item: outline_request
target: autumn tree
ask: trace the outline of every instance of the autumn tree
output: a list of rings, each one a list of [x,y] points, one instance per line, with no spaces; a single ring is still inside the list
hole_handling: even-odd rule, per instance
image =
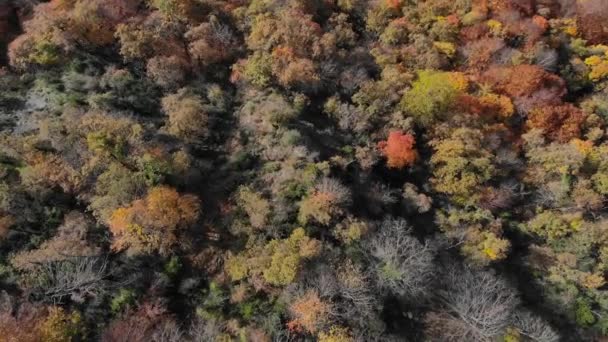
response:
[[[40,327],[42,341],[57,342],[71,341],[77,338],[83,331],[83,324],[81,315],[76,310],[70,313],[59,307],[51,307],[46,318],[42,323]]]
[[[270,205],[268,201],[248,187],[241,187],[238,193],[238,199],[240,206],[242,206],[249,218],[251,225],[255,228],[260,229],[264,227],[267,222],[270,211]]]
[[[567,142],[574,138],[580,137],[583,124],[585,123],[586,116],[582,111],[571,104],[556,106],[545,106],[534,109],[528,114],[527,125],[531,128],[535,128],[539,129],[551,140],[556,140],[560,142]]]
[[[321,332],[318,336],[320,342],[349,342],[354,341],[350,334],[349,330],[343,327],[333,325],[329,330],[325,332]]]
[[[359,241],[368,233],[370,229],[370,225],[366,221],[353,218],[354,217],[347,217],[346,219],[336,225],[334,229],[334,234],[339,240],[348,245],[355,243]]]
[[[58,227],[56,235],[43,243],[38,249],[17,253],[11,260],[12,265],[18,269],[23,270],[33,269],[38,265],[46,262],[59,261],[77,257],[98,256],[101,252],[99,248],[91,244],[87,239],[92,222],[83,214],[78,212],[72,212],[67,214],[64,218],[63,224]]]
[[[153,54],[152,46],[160,39],[154,30],[143,27],[135,22],[126,22],[128,23],[119,24],[116,29],[115,36],[120,46],[119,52],[125,59],[130,60],[149,57]]]
[[[134,201],[127,207],[119,208],[115,210],[109,221],[110,230],[114,237],[112,246],[116,250],[129,249],[133,253],[156,251],[163,253],[169,253],[172,247],[179,243],[178,237],[181,231],[190,227],[197,221],[200,210],[200,202],[196,196],[187,194],[182,196],[176,190],[166,186],[159,186],[150,189],[144,198]]]
[[[511,67],[495,66],[483,73],[479,81],[484,84],[490,85],[497,93],[511,97],[517,109],[521,112],[527,112],[535,108],[550,105],[560,105],[562,97],[566,94],[565,81],[558,76],[543,70],[540,66],[523,64]]]
[[[431,142],[435,152],[431,158],[431,163],[433,167],[433,177],[432,182],[436,190],[451,195],[455,202],[463,204],[475,203],[479,193],[475,189],[491,179],[497,173],[493,161],[494,157],[491,151],[484,147],[483,136],[480,131],[468,128],[459,128],[453,131],[449,138],[441,140],[435,140]]]
[[[322,178],[314,187],[304,199],[300,203],[300,209],[298,215],[298,219],[302,224],[306,224],[311,219],[321,224],[325,225],[329,224],[331,220],[342,213],[344,208],[351,202],[350,191],[337,180],[329,178]]]
[[[318,240],[310,238],[306,235],[304,229],[296,228],[287,239],[276,239],[272,240],[263,246],[256,246],[240,254],[229,257],[226,263],[226,269],[232,280],[236,281],[249,277],[253,279],[260,277],[265,281],[272,285],[288,285],[294,281],[304,261],[318,255],[320,251],[320,244]]]
[[[101,341],[106,342],[136,342],[153,341],[156,334],[160,332],[172,319],[171,315],[167,312],[167,308],[161,303],[157,302],[145,302],[136,309],[124,314],[124,315],[113,320],[105,329],[101,337]]]
[[[439,119],[445,116],[447,111],[456,99],[459,93],[467,90],[468,85],[468,81],[464,75],[459,73],[440,72],[428,70],[419,71],[417,80],[412,83],[412,88],[406,92],[402,99],[401,104],[406,113],[412,115],[421,125],[426,126],[430,125]]]
[[[187,64],[179,58],[175,56],[166,57],[164,56],[157,56],[148,60],[147,65],[147,74],[155,83],[164,88],[168,89],[172,89],[177,87],[185,80],[186,76]]]
[[[52,306],[48,307],[36,306],[26,302],[18,308],[14,314],[5,308],[0,314],[0,332],[4,341],[11,342],[35,342],[39,341],[60,342],[67,342],[79,339],[83,335],[84,329],[83,319],[80,313],[77,311],[68,312],[60,307]]]
[[[65,53],[72,45],[67,38],[65,33],[58,28],[62,25],[66,25],[66,17],[54,9],[52,3],[44,3],[36,6],[32,18],[23,24],[25,33],[21,35],[9,44],[8,55],[10,64],[14,67],[20,69],[25,69],[35,66],[46,66],[55,65],[61,61]]]
[[[319,294],[312,290],[310,290],[298,298],[289,306],[289,310],[293,318],[288,324],[289,328],[295,331],[299,331],[303,330],[312,333],[319,331],[329,320],[332,313],[332,309],[331,304],[324,301],[319,297]]]
[[[387,163],[388,167],[401,169],[402,168],[413,164],[417,158],[417,154],[414,148],[415,140],[411,134],[406,134],[396,131],[392,131],[386,141],[381,141],[378,146],[387,159]]]
[[[577,21],[577,25],[580,29],[582,34],[590,43],[597,44],[605,43],[608,38],[608,24],[606,24],[606,18],[608,18],[608,10],[605,5],[601,0],[577,0],[576,3]]]
[[[229,26],[220,22],[217,17],[212,16],[209,21],[192,28],[185,33],[185,38],[189,41],[188,50],[191,57],[195,59],[198,64],[204,67],[214,64],[220,63],[229,60],[238,52],[237,37]]]
[[[143,172],[134,172],[123,165],[119,163],[111,163],[104,172],[99,175],[95,184],[93,195],[90,200],[89,209],[93,211],[94,215],[105,221],[109,219],[113,211],[120,207],[126,206],[130,203],[143,195],[146,189],[146,181]]]
[[[546,239],[551,240],[555,240],[576,232],[581,229],[583,222],[582,218],[580,214],[561,214],[550,211],[543,211],[526,223],[525,229],[530,232]]]
[[[453,207],[446,210],[437,211],[436,222],[450,242],[459,246],[462,254],[467,257],[467,261],[474,265],[487,265],[493,262],[502,260],[506,258],[511,246],[510,241],[503,236],[503,222],[500,218],[496,218],[489,210],[484,210],[479,208],[469,209],[458,209]]]
[[[202,102],[202,98],[186,88],[182,88],[176,93],[165,96],[162,100],[162,108],[168,117],[167,128],[169,132],[187,141],[193,141],[206,135],[208,131],[208,116]]]

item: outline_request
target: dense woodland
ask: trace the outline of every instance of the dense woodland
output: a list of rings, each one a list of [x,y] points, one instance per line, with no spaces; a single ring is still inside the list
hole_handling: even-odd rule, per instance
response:
[[[602,0],[55,0],[0,0],[0,342],[122,341],[127,342],[244,342],[299,341],[342,342],[405,341],[511,342],[608,341],[608,1]]]

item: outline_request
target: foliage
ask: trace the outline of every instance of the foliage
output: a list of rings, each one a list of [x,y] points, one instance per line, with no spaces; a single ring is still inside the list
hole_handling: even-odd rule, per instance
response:
[[[116,209],[110,218],[109,222],[110,230],[114,236],[112,247],[117,250],[129,249],[134,252],[160,251],[162,253],[168,253],[171,247],[179,242],[178,237],[179,231],[187,228],[197,221],[200,210],[200,203],[194,195],[181,195],[174,189],[164,186],[150,188],[145,198],[133,201],[130,206]]]
[[[414,146],[415,141],[413,136],[409,134],[404,134],[394,131],[389,134],[388,140],[379,143],[379,147],[387,158],[387,165],[392,168],[402,168],[412,164],[415,162],[417,155]]]
[[[233,280],[240,280],[244,278],[248,275],[252,276],[257,275],[262,276],[265,281],[273,285],[286,285],[292,283],[297,275],[301,267],[304,260],[316,256],[320,251],[319,241],[310,238],[305,235],[305,231],[301,228],[296,228],[287,239],[277,240],[272,240],[262,247],[257,247],[245,252],[244,255],[240,255],[234,256],[228,259],[226,269]]]
[[[168,118],[167,128],[169,132],[183,139],[191,141],[205,136],[208,131],[208,116],[202,103],[202,99],[198,96],[188,91],[188,89],[182,88],[177,93],[166,96],[162,99],[162,107]]]
[[[300,223],[304,224],[308,223],[311,218],[317,222],[323,225],[328,225],[334,218],[342,213],[345,206],[350,203],[350,191],[336,180],[328,178],[324,178],[318,183],[300,203],[300,207],[298,215],[298,219]]]
[[[468,86],[464,75],[458,73],[440,72],[425,70],[418,73],[418,79],[412,84],[412,88],[405,94],[401,102],[402,107],[407,113],[411,115],[423,126],[428,126],[434,123],[435,121],[444,117],[460,92],[465,92]]]
[[[438,140],[431,142],[435,150],[434,154],[431,158],[431,162],[434,168],[432,181],[437,191],[451,195],[456,203],[463,204],[472,204],[477,200],[479,193],[476,189],[491,179],[497,172],[493,163],[493,153],[484,148],[483,137],[480,131],[467,128],[455,129],[450,137],[444,140]]]
[[[603,0],[337,0],[333,1],[81,0],[23,1],[0,1],[0,289],[0,340],[15,341],[309,341],[598,341],[608,338],[608,130],[608,8]]]
[[[288,323],[290,329],[298,331],[298,330],[302,329],[311,333],[317,332],[321,326],[325,324],[329,318],[331,312],[331,308],[330,304],[324,302],[320,299],[318,294],[312,291],[308,291],[302,296],[298,298],[291,304],[289,309],[294,319]]]

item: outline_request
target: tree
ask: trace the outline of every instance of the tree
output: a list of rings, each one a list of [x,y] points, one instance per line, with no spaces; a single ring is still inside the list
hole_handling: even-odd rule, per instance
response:
[[[437,191],[450,195],[456,203],[463,204],[475,203],[479,195],[478,187],[491,179],[497,172],[493,161],[494,157],[492,153],[484,147],[483,134],[478,130],[467,128],[459,128],[454,130],[449,138],[441,140],[433,140],[431,144],[435,151],[430,161],[433,167],[433,174],[432,183]]]
[[[481,226],[472,225],[466,232],[466,241],[461,248],[462,253],[468,257],[475,264],[482,265],[486,265],[494,261],[505,259],[509,250],[511,245],[508,239],[503,238],[495,232],[491,231],[485,231]],[[500,229],[498,234],[502,234],[502,229]]]
[[[608,9],[606,8],[605,3],[600,0],[576,0],[577,26],[581,31],[582,35],[592,44],[600,44],[605,43],[608,38],[608,25],[606,22],[606,18],[608,18]]]
[[[601,81],[608,77],[608,55],[603,58],[595,55],[585,59],[585,64],[591,69],[589,73],[589,77],[592,81],[597,82]]]
[[[279,127],[284,127],[298,116],[299,112],[288,98],[276,92],[261,92],[253,91],[249,93],[243,106],[239,112],[239,118],[241,126],[250,131],[263,134],[275,131]]]
[[[94,194],[90,200],[89,208],[95,215],[103,221],[108,221],[114,210],[127,205],[144,194],[146,190],[145,178],[141,172],[133,172],[119,163],[111,163],[108,167],[97,179],[95,185]]]
[[[329,320],[332,310],[331,304],[324,302],[315,291],[310,290],[292,302],[288,309],[293,318],[288,324],[290,330],[299,331],[303,330],[311,333],[315,333],[321,329]]]
[[[109,227],[114,237],[112,245],[113,249],[118,250],[128,249],[132,252],[148,252],[156,250],[164,254],[169,253],[172,247],[179,243],[178,236],[181,231],[187,229],[197,221],[200,211],[200,203],[197,197],[193,195],[180,195],[176,190],[166,186],[159,186],[150,189],[145,198],[134,201],[130,206],[116,209],[109,220]]]
[[[10,342],[36,342],[40,341],[59,342],[67,342],[78,340],[82,335],[84,328],[83,319],[78,311],[67,312],[62,308],[54,306],[46,307],[36,306],[26,302],[17,309],[15,314],[12,314],[10,309],[3,309],[0,315],[0,331],[3,341]]]
[[[551,326],[551,325],[541,318],[528,311],[518,311],[515,314],[513,320],[514,324],[521,334],[535,341],[544,342],[557,342],[561,340],[560,336]]]
[[[294,281],[304,261],[318,255],[320,251],[320,244],[318,240],[307,237],[303,228],[296,228],[287,239],[276,239],[272,240],[263,246],[256,246],[238,255],[229,257],[226,263],[226,270],[234,282],[249,277],[255,279],[255,277],[262,277],[267,283],[277,286],[290,284]]]
[[[392,131],[386,141],[381,141],[378,146],[387,159],[387,163],[388,167],[401,169],[402,168],[413,164],[417,158],[417,154],[414,148],[415,140],[411,134],[406,134],[396,131]]]
[[[528,231],[548,240],[555,240],[566,236],[577,231],[581,228],[583,221],[579,214],[561,214],[550,211],[543,211],[527,222],[525,229]]]
[[[85,217],[82,213],[76,212],[72,212],[67,214],[64,218],[63,224],[57,228],[57,234],[50,239],[41,244],[38,249],[17,253],[11,260],[11,264],[18,269],[23,270],[30,270],[35,268],[39,265],[48,262],[62,261],[80,257],[91,257],[98,256],[102,250],[87,241],[87,237],[91,224],[90,220]]]
[[[342,213],[345,206],[349,204],[351,200],[351,195],[349,189],[344,186],[337,180],[329,178],[324,178],[318,182],[305,198],[300,203],[300,207],[298,215],[298,221],[303,224],[309,223],[310,218],[321,224],[328,225],[331,220]]]
[[[489,210],[475,207],[467,209],[459,209],[454,206],[446,210],[437,211],[436,222],[445,235],[454,246],[460,246],[461,253],[467,257],[469,263],[479,266],[483,266],[495,261],[499,261],[505,258],[510,248],[510,244],[509,240],[503,237],[503,222],[500,218],[496,218]]]
[[[284,87],[294,87],[302,89],[314,89],[320,80],[320,77],[317,73],[313,61],[307,58],[299,58],[294,55],[293,49],[289,47],[279,46],[272,51],[272,62],[271,69],[276,78],[278,83]]]
[[[411,229],[404,220],[394,219],[385,219],[379,226],[377,231],[365,244],[366,248],[374,259],[374,270],[379,286],[400,295],[406,295],[413,298],[427,294],[428,286],[432,282],[434,270],[432,249],[426,244],[419,243],[416,238],[409,235]]]
[[[264,279],[271,284],[278,285],[286,285],[293,282],[301,265],[302,260],[311,258],[319,254],[320,250],[320,245],[319,241],[310,238],[305,235],[303,229],[297,228],[290,236],[287,240],[283,241],[273,240],[264,247],[270,258],[268,267],[263,272]]]
[[[532,110],[528,115],[527,122],[528,128],[536,128],[542,131],[545,136],[551,140],[555,140],[561,142],[567,142],[572,139],[580,137],[582,128],[586,118],[586,116],[582,111],[571,104],[556,106],[545,106]]]
[[[8,53],[9,61],[12,66],[18,69],[27,69],[37,65],[45,67],[59,63],[63,58],[65,53],[72,45],[68,40],[65,33],[58,28],[66,24],[66,16],[53,9],[51,3],[43,3],[36,6],[34,10],[34,14],[31,19],[24,23],[24,29],[25,33],[17,37],[14,41],[9,44]]]
[[[457,100],[457,105],[460,110],[477,115],[481,118],[490,121],[501,121],[512,116],[514,112],[514,105],[508,97],[494,94],[486,94],[479,97],[468,95],[460,95]]]
[[[260,229],[264,227],[267,221],[270,210],[270,206],[268,201],[248,187],[240,187],[238,194],[239,205],[244,209],[248,216],[251,224],[255,228]]]
[[[185,79],[187,66],[185,62],[176,56],[164,57],[166,56],[157,56],[148,60],[147,65],[147,75],[158,85],[166,89],[173,89],[179,86]]]
[[[521,112],[527,112],[533,109],[547,105],[560,105],[562,97],[566,94],[566,85],[564,80],[559,77],[544,70],[540,66],[523,64],[511,67],[493,66],[483,73],[480,79],[480,83],[489,85],[499,94],[503,94],[513,99],[516,108]]]
[[[231,60],[238,51],[237,39],[231,28],[220,22],[216,17],[212,16],[209,21],[192,28],[185,33],[185,38],[189,41],[188,48],[191,57],[195,59],[199,65],[205,67],[214,64],[225,62]]]
[[[350,336],[350,332],[346,328],[334,325],[326,332],[321,332],[318,337],[320,342],[350,342],[355,340]]]
[[[124,59],[129,60],[150,57],[153,52],[152,48],[159,38],[156,34],[154,30],[149,30],[133,22],[129,22],[127,23],[119,24],[116,29],[115,35],[120,45],[120,53]]]
[[[84,328],[81,315],[76,311],[69,313],[65,312],[64,309],[57,307],[51,307],[46,318],[42,323],[40,328],[41,336],[41,340],[52,342],[67,342],[76,339],[81,333]]]
[[[401,101],[401,105],[406,112],[411,115],[423,126],[429,126],[437,120],[443,118],[456,99],[459,93],[466,91],[468,87],[468,81],[464,75],[460,73],[440,72],[428,70],[418,72],[418,79],[412,83],[412,88],[406,92]]]
[[[344,221],[338,223],[334,229],[334,236],[347,245],[355,243],[359,241],[367,234],[370,229],[369,225],[365,221],[353,218],[354,217],[347,217]]]
[[[492,341],[503,334],[511,321],[513,313],[519,303],[515,290],[508,285],[504,280],[496,277],[484,271],[476,271],[467,268],[463,270],[455,267],[444,278],[445,290],[440,293],[440,299],[444,306],[442,311],[430,313],[426,316],[427,332],[433,337],[445,341]]]
[[[189,0],[147,0],[147,1],[151,7],[157,10],[168,20],[173,21],[188,21],[192,16],[197,14],[195,1]]]
[[[381,306],[377,298],[375,290],[373,275],[366,271],[363,266],[350,260],[345,260],[339,267],[337,271],[336,277],[338,288],[337,290],[344,303],[341,308],[343,310],[340,315],[345,319],[358,325],[366,325],[370,319],[374,319]],[[332,280],[333,285],[336,280]]]
[[[165,96],[162,100],[162,106],[163,110],[168,116],[167,128],[170,133],[189,142],[196,141],[206,135],[208,131],[208,123],[209,119],[200,96],[194,94],[186,88],[182,88],[176,93]]]
[[[167,312],[166,307],[160,303],[156,302],[145,302],[135,310],[127,312],[121,317],[114,319],[104,331],[101,337],[101,341],[106,342],[139,342],[154,341],[153,336],[165,327],[165,324],[172,321],[171,317]]]
[[[24,302],[14,313],[11,305],[3,305],[5,306],[0,313],[0,332],[3,339],[8,342],[39,342],[41,337],[40,324],[45,319],[46,311],[43,307],[35,306],[28,302]]]
[[[75,257],[73,258],[56,261],[41,262],[33,267],[29,274],[30,278],[26,277],[26,282],[30,288],[44,300],[55,303],[61,303],[64,299],[68,297],[75,302],[80,303],[84,302],[89,297],[94,297],[103,293],[106,289],[107,284],[106,277],[109,277],[108,263],[107,259],[98,257]]]

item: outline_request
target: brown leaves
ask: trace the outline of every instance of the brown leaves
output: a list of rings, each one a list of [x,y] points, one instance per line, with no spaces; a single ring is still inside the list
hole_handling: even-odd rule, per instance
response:
[[[145,342],[153,340],[154,333],[162,329],[164,325],[169,324],[171,320],[164,305],[157,302],[146,302],[140,306],[137,310],[128,312],[124,316],[113,321],[104,332],[101,340],[104,342]]]
[[[592,44],[604,44],[608,42],[608,6],[604,0],[587,0],[583,1],[577,1],[577,25],[585,39],[586,39]]]
[[[560,103],[562,98],[566,93],[565,81],[558,76],[550,73],[535,65],[518,65],[511,67],[506,67],[498,66],[492,67],[482,75],[479,81],[489,85],[496,91],[507,96],[511,97],[514,101],[518,110],[525,112],[537,107],[545,105],[556,105]]]
[[[78,212],[71,212],[65,216],[63,224],[59,227],[56,235],[52,238],[44,242],[38,249],[29,251],[24,251],[14,256],[10,263],[19,270],[31,269],[40,263],[63,260],[75,257],[90,256],[99,255],[100,249],[90,244],[87,240],[88,229],[91,224],[84,215]]]
[[[545,136],[552,140],[563,142],[567,142],[572,139],[580,136],[583,123],[585,122],[586,116],[582,111],[571,104],[566,104],[555,106],[545,106],[537,108],[531,111],[528,116],[527,125],[530,129],[536,128],[541,130]]]

